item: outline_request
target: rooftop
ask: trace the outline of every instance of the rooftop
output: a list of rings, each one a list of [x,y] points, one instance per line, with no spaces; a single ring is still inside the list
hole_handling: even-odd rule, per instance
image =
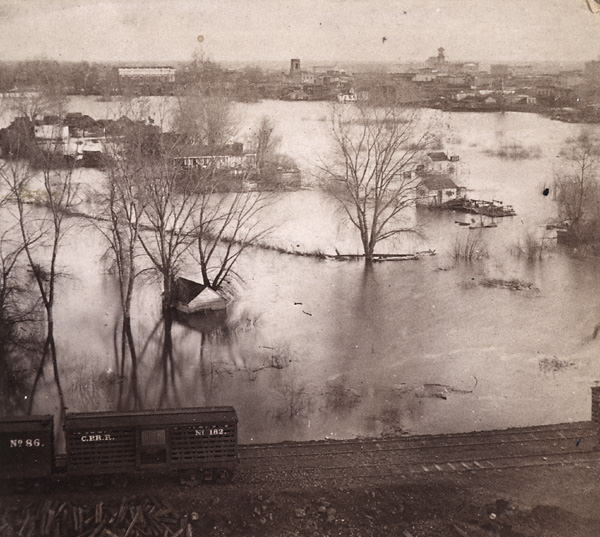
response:
[[[437,175],[433,176],[428,176],[422,180],[422,184],[430,190],[455,189],[459,187],[455,183],[450,177],[441,175]]]
[[[432,152],[427,154],[428,157],[433,161],[445,161],[449,160],[448,155],[443,152],[439,151],[437,152]]]

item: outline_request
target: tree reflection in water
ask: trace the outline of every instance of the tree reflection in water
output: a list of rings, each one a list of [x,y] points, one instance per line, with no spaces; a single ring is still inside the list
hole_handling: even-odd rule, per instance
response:
[[[164,313],[161,319],[155,323],[151,331],[136,343],[131,334],[123,333],[122,323],[116,322],[113,331],[113,344],[115,356],[115,368],[119,373],[119,384],[114,403],[118,410],[186,406],[213,399],[214,377],[220,372],[216,354],[212,350],[219,349],[231,357],[235,357],[235,328],[232,329],[231,319],[221,312],[206,314],[184,315],[172,310]],[[190,402],[188,394],[182,394],[182,389],[190,385],[195,388]],[[136,360],[130,360],[132,347],[135,351]],[[122,344],[123,339],[129,339],[126,346]],[[195,354],[191,355],[189,350],[195,348]]]

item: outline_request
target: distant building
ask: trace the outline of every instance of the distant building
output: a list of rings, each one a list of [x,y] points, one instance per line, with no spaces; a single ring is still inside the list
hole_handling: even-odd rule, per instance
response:
[[[413,82],[420,83],[427,83],[432,82],[439,76],[439,72],[431,68],[425,68],[420,70],[416,73],[412,79]]]
[[[175,81],[175,68],[168,66],[135,66],[131,67],[120,67],[117,69],[120,92],[127,91],[134,93],[146,95],[163,94],[169,94],[173,92]]]
[[[585,82],[584,75],[582,71],[578,71],[561,71],[556,77],[556,86],[563,88],[575,88],[579,86]]]
[[[426,155],[425,162],[422,169],[428,173],[449,173],[454,171],[456,164],[460,159],[458,155],[448,156],[444,151],[438,151],[434,152],[431,152]]]
[[[537,97],[525,94],[520,94],[514,93],[510,94],[504,96],[505,102],[511,105],[533,105],[537,104]]]
[[[300,59],[296,58],[292,58],[290,61],[289,77],[300,82],[302,70],[301,72],[301,63]]]
[[[213,168],[219,171],[226,171],[236,175],[241,175],[256,168],[256,153],[252,152],[244,152],[243,143],[235,143],[213,148],[202,145],[194,144],[183,147],[179,155],[176,160],[181,162],[182,166],[187,169],[204,169]]]
[[[461,71],[467,73],[474,73],[479,72],[479,63],[477,62],[466,62],[461,65]]]
[[[316,81],[316,78],[314,73],[309,71],[302,71],[300,77],[301,83],[304,85],[314,85]]]
[[[445,49],[442,47],[438,48],[438,52],[437,56],[430,57],[426,61],[426,65],[432,68],[439,69],[444,69],[447,62],[445,56]]]
[[[370,97],[370,95],[369,90],[365,88],[366,89],[358,89],[357,93],[357,97],[358,101],[368,101]]]
[[[535,88],[535,93],[537,100],[547,104],[557,105],[564,105],[575,104],[577,100],[577,97],[572,88],[563,88],[553,85],[541,85]]]
[[[511,66],[511,72],[512,76],[517,77],[528,77],[533,75],[535,70],[533,65],[529,64],[519,64]]]
[[[460,74],[450,74],[443,77],[445,83],[450,86],[463,86],[470,85],[471,79],[469,75],[464,74]]]

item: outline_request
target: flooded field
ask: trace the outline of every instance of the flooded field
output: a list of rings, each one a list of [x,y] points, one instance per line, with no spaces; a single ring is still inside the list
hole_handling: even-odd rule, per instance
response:
[[[140,359],[135,371],[118,360],[119,305],[116,283],[101,258],[106,248],[99,233],[88,225],[68,234],[58,262],[66,274],[57,293],[56,326],[61,378],[69,411],[84,410],[232,404],[239,412],[241,441],[252,442],[369,436],[402,432],[421,433],[452,432],[589,419],[589,385],[600,376],[599,343],[590,337],[600,317],[600,262],[592,259],[578,259],[555,247],[554,238],[543,225],[557,213],[553,199],[541,193],[550,186],[560,145],[579,128],[531,114],[454,114],[425,111],[443,135],[446,150],[461,157],[457,182],[469,188],[469,197],[501,200],[514,206],[517,216],[500,220],[496,229],[470,230],[454,223],[465,216],[418,209],[412,216],[421,232],[383,246],[382,250],[408,252],[432,248],[438,254],[415,261],[381,263],[367,269],[360,262],[342,262],[287,255],[257,248],[248,250],[239,261],[239,298],[229,310],[228,330],[174,323],[172,361],[161,360],[162,327],[159,283],[149,278],[139,280],[132,321]],[[360,242],[332,200],[314,188],[277,195],[263,217],[273,230],[266,241],[289,250],[357,253]],[[265,114],[272,116],[282,140],[282,151],[297,159],[308,187],[315,183],[316,162],[328,156],[328,106],[323,103],[290,103],[278,101],[236,106],[243,119],[239,137]],[[455,244],[475,234],[487,256],[471,264],[453,259]],[[36,396],[35,413],[56,412],[59,405],[49,369]],[[70,108],[99,118],[117,114],[117,104],[73,97]],[[534,158],[511,160],[494,156],[494,150],[507,142],[540,149]],[[547,247],[540,259],[528,260],[522,249],[528,235],[543,239]],[[89,184],[101,182],[103,174],[94,170],[77,170],[77,181]],[[532,285],[517,289],[489,285],[494,279],[522,281]],[[185,270],[194,272],[192,259]]]

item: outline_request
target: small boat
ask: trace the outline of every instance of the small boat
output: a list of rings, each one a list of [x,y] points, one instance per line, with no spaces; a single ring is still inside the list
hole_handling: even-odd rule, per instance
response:
[[[455,220],[454,223],[459,225],[462,226],[470,226],[470,224],[468,222],[460,221]]]

